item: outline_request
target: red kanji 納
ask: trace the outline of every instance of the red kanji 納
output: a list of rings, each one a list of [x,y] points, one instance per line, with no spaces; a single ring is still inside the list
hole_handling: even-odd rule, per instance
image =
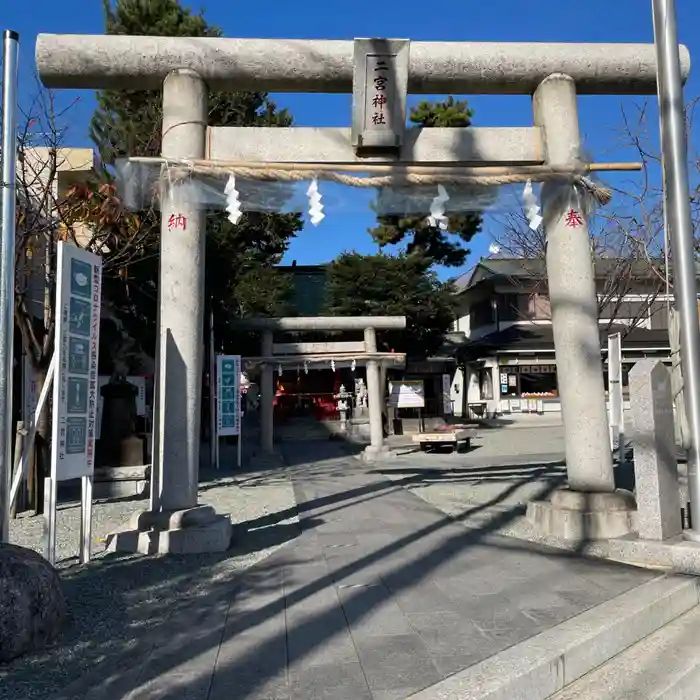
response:
[[[172,214],[168,220],[168,230],[179,229],[186,230],[187,218],[181,214]]]

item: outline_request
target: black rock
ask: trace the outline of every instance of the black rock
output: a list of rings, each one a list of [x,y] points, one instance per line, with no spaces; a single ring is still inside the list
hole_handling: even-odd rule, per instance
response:
[[[29,652],[39,649],[57,636],[66,614],[67,607],[59,576],[53,566],[34,551],[11,544],[0,544],[0,662],[5,662]]]

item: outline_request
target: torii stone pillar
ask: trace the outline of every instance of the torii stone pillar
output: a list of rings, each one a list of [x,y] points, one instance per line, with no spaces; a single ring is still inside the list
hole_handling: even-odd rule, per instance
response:
[[[158,331],[160,352],[158,360],[159,402],[157,409],[162,421],[157,438],[161,487],[156,502],[163,510],[179,510],[196,506],[199,463],[201,381],[188,369],[201,368],[203,364],[201,341],[204,309],[204,275],[205,233],[204,212],[197,206],[195,184],[188,180],[180,184],[164,185],[161,200],[161,239],[159,297],[160,322]],[[180,70],[169,74],[164,81],[163,94],[162,155],[175,158],[202,158],[204,153],[207,117],[208,88],[194,71]]]
[[[598,318],[598,306],[585,200],[579,198],[571,182],[547,182],[542,188],[543,219],[547,239],[546,258],[558,381],[564,425],[568,488],[553,492],[549,501],[528,504],[528,517],[541,535],[573,540],[604,539],[626,535],[634,526],[635,499],[630,492],[616,490],[608,432]],[[575,82],[569,75],[553,73],[539,84],[533,96],[535,123],[544,130],[547,163],[553,166],[574,167],[580,163],[580,140]]]
[[[547,239],[546,260],[558,380],[566,438],[565,445],[569,487],[579,491],[604,492],[615,489],[612,459],[609,444],[602,362],[599,337],[598,306],[586,211],[568,196],[572,189],[570,184],[553,182],[542,185],[542,198],[544,225]],[[544,130],[547,164],[562,167],[575,167],[580,164],[580,139],[576,87],[573,78],[562,74],[553,74],[544,80],[535,91],[533,101],[535,124]]]
[[[192,181],[166,185],[161,197],[161,249],[160,253],[158,367],[157,414],[153,469],[158,471],[152,481],[151,510],[134,514],[129,527],[111,537],[108,546],[113,550],[148,553],[177,552],[189,553],[226,550],[230,543],[232,526],[229,518],[217,515],[212,508],[198,505],[198,483],[200,452],[201,384],[203,357],[205,222]],[[163,89],[162,155],[183,160],[204,157],[207,120],[208,87],[198,74],[182,68],[165,77]]]
[[[387,451],[384,445],[382,419],[382,398],[384,394],[381,386],[378,360],[369,359],[366,364],[366,371],[370,432],[370,444],[365,451],[364,456],[368,461],[386,455]],[[364,335],[366,353],[377,353],[376,332],[374,328],[365,328]]]

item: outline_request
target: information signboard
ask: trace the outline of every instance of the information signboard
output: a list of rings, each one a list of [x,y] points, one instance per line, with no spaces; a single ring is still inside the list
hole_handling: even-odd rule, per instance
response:
[[[401,380],[389,383],[389,402],[392,407],[399,408],[423,408],[425,405],[425,399],[424,384],[423,380]]]
[[[65,242],[58,242],[56,297],[57,312],[55,337],[56,373],[53,388],[52,450],[51,477],[57,481],[93,475],[94,468],[98,388],[98,362],[102,261],[100,257]]]
[[[217,355],[217,432],[219,437],[240,435],[241,427],[241,393],[240,389],[241,371],[241,355]]]

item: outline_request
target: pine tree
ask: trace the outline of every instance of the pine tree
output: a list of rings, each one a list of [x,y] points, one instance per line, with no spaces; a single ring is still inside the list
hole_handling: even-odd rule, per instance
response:
[[[407,316],[407,327],[405,331],[386,331],[378,333],[378,341],[383,349],[406,353],[412,357],[424,358],[436,353],[454,319],[454,295],[451,285],[440,282],[426,259],[418,255],[401,254],[393,256],[381,253],[377,255],[364,255],[354,252],[345,252],[329,265],[326,292],[326,314],[376,316],[392,315]]]
[[[295,214],[247,213],[235,227],[227,219],[224,211],[215,211],[207,215],[206,295],[213,300],[219,340],[225,343],[231,341],[228,315],[265,312],[271,315],[284,302],[289,292],[287,284],[270,274],[269,267],[280,262],[290,240],[302,227],[301,218]],[[91,134],[106,168],[105,177],[110,177],[110,168],[117,159],[129,156],[158,156],[161,149],[162,95],[160,91],[109,91],[99,91],[97,98],[98,105],[91,122]],[[220,29],[207,23],[202,14],[194,14],[176,0],[103,0],[106,34],[196,37],[214,37],[222,35]],[[120,271],[120,290],[110,290],[119,300],[127,324],[149,347],[153,347],[154,337],[143,338],[144,320],[149,319],[152,326],[156,317],[159,238],[159,214],[152,211],[142,213],[142,224],[148,231],[140,258],[131,261],[127,270]],[[289,126],[293,120],[286,110],[278,110],[265,92],[222,93],[213,91],[209,96],[208,124],[214,126]],[[251,282],[277,279],[265,289]]]
[[[378,216],[378,226],[369,231],[381,248],[392,245],[406,244],[404,249],[409,253],[418,253],[436,264],[455,267],[463,264],[470,250],[465,246],[479,230],[482,222],[482,216],[476,212],[470,212],[463,215],[449,217],[447,231],[428,225],[426,215],[382,215]],[[422,128],[441,127],[470,127],[473,114],[466,101],[457,101],[451,96],[444,101],[435,103],[428,101],[422,101],[411,110],[409,117],[411,123]]]

